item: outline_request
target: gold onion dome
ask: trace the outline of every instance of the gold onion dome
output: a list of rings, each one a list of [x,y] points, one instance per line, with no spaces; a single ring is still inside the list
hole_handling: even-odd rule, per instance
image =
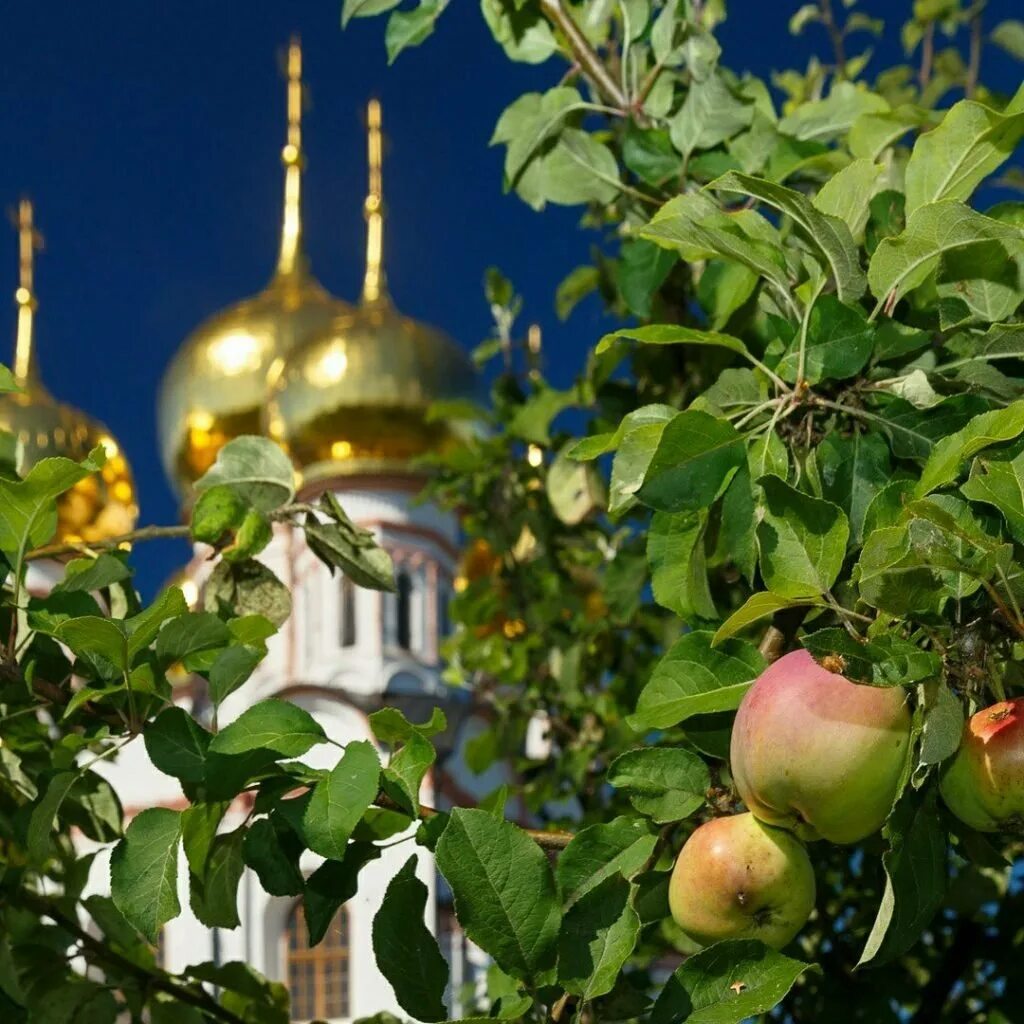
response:
[[[307,483],[341,475],[409,470],[410,460],[458,441],[458,432],[449,422],[428,422],[427,409],[434,401],[474,396],[476,380],[471,362],[461,348],[443,332],[398,313],[387,292],[383,262],[383,211],[381,105],[373,99],[368,106],[369,190],[365,205],[367,225],[367,264],[360,307],[335,318],[331,324],[284,357],[272,370],[264,431],[288,450]]]
[[[158,404],[158,424],[164,466],[172,480],[183,492],[212,465],[220,448],[237,435],[260,433],[268,372],[275,360],[352,308],[331,294],[311,275],[302,244],[301,179],[304,161],[301,140],[302,86],[301,49],[297,38],[289,46],[287,62],[287,140],[281,154],[285,170],[285,192],[280,256],[272,281],[263,291],[216,314],[199,326],[179,349],[163,377]]]
[[[80,461],[99,445],[105,449],[107,458],[102,470],[81,480],[58,500],[58,536],[60,540],[93,542],[130,532],[138,516],[135,487],[129,463],[106,426],[70,405],[57,401],[40,381],[35,352],[34,319],[38,304],[34,288],[34,255],[43,240],[34,227],[32,202],[24,198],[19,204],[16,222],[19,238],[19,285],[14,295],[18,311],[13,372],[21,390],[0,395],[0,429],[15,437],[17,470],[22,476],[43,457],[62,456]]]

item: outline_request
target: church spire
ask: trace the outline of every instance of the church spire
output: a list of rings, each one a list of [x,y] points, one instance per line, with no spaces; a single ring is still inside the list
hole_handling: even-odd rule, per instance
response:
[[[35,252],[42,247],[43,239],[34,226],[32,201],[24,197],[20,202],[13,220],[19,235],[19,285],[15,293],[15,299],[18,309],[18,313],[13,372],[18,383],[23,385],[34,381],[37,375],[34,342],[33,317],[38,304],[34,289],[34,270]]]
[[[364,304],[373,304],[386,299],[387,292],[385,274],[383,266],[383,229],[384,213],[382,171],[383,143],[381,125],[381,107],[378,99],[370,99],[367,110],[369,187],[364,206],[367,229],[366,269],[362,297]]]
[[[282,152],[282,162],[285,168],[285,188],[281,244],[277,273],[285,275],[299,271],[302,260],[301,193],[301,179],[304,159],[301,138],[302,94],[302,54],[300,41],[297,36],[293,36],[288,47],[287,60],[287,140]]]

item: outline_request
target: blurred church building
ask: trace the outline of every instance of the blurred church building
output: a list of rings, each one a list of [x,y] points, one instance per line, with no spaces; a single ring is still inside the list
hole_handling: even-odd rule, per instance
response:
[[[293,596],[293,615],[269,644],[269,653],[252,678],[221,705],[217,719],[222,727],[254,702],[272,696],[293,700],[317,718],[332,741],[373,740],[367,715],[385,704],[399,706],[412,720],[425,720],[435,705],[447,712],[448,730],[437,738],[439,759],[424,784],[421,800],[439,808],[475,803],[505,780],[501,766],[477,776],[465,765],[464,745],[486,725],[465,691],[448,688],[441,679],[440,644],[447,631],[447,606],[458,574],[459,530],[453,515],[415,499],[425,480],[413,460],[457,441],[448,424],[427,419],[431,402],[474,395],[474,370],[463,350],[443,333],[400,313],[388,293],[384,264],[385,215],[380,105],[371,100],[367,113],[369,188],[365,201],[366,265],[362,295],[352,304],[331,294],[313,275],[303,245],[302,53],[297,39],[288,48],[283,218],[277,266],[266,288],[203,321],[182,344],[165,373],[157,405],[163,463],[187,513],[195,481],[211,466],[224,443],[239,435],[260,434],[278,441],[294,460],[301,501],[332,491],[355,523],[372,530],[394,559],[397,588],[393,594],[362,589],[332,574],[309,550],[301,532],[281,524],[261,558],[287,585]],[[320,945],[309,946],[300,897],[267,895],[248,868],[239,887],[240,928],[208,929],[189,909],[185,863],[181,857],[181,915],[165,926],[158,953],[169,971],[207,960],[242,960],[289,987],[295,1020],[344,1021],[385,1011],[404,1016],[374,961],[370,929],[387,884],[410,854],[404,843],[363,869],[357,896],[343,906]],[[60,499],[60,538],[89,542],[129,532],[138,517],[134,484],[125,456],[105,426],[47,392],[37,367],[33,324],[38,310],[33,257],[40,240],[29,201],[18,208],[19,274],[14,372],[23,391],[0,396],[0,426],[14,434],[21,469],[53,453],[81,459],[98,443],[107,448],[107,464]],[[451,1017],[473,1016],[472,992],[486,962],[460,933],[450,909],[450,897],[428,851],[419,848],[419,875],[431,891],[426,917],[451,965]],[[151,806],[186,807],[178,782],[156,771],[138,738],[106,769],[129,816]],[[174,582],[199,605],[210,549],[200,546]],[[202,679],[181,674],[175,700],[202,720],[209,712]],[[224,818],[222,831],[238,827],[252,809],[248,793],[241,795]],[[44,592],[57,570],[36,562],[29,587]],[[338,752],[326,745],[305,758],[315,768],[331,768]],[[109,863],[101,856],[93,865],[92,885],[105,892]],[[300,867],[310,874],[322,861],[308,852]]]

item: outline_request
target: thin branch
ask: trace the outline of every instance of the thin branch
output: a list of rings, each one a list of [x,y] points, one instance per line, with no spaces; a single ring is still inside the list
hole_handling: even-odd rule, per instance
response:
[[[965,96],[969,99],[973,97],[978,84],[982,51],[983,35],[982,13],[979,9],[970,20],[970,28],[969,60],[965,80]]]
[[[94,551],[116,549],[128,544],[157,539],[175,539],[188,538],[190,534],[190,527],[184,524],[171,526],[146,526],[130,532],[102,540],[87,542],[60,542],[47,545],[28,551],[24,561],[29,561],[57,557],[70,554],[88,554]]]
[[[539,846],[543,849],[559,851],[564,849],[574,839],[574,834],[566,831],[550,831],[524,828],[520,829]],[[375,806],[389,810],[395,810],[406,813],[404,808],[381,791],[373,802]],[[434,817],[441,812],[431,807],[421,804],[419,816],[423,821]]]
[[[201,986],[182,983],[174,976],[158,968],[147,968],[125,957],[91,934],[50,900],[35,893],[22,889],[10,901],[41,917],[48,917],[79,941],[83,950],[91,951],[95,960],[138,978],[154,989],[164,992],[180,1002],[194,1007],[213,1019],[229,1024],[246,1024],[241,1018],[222,1006]]]
[[[931,82],[934,52],[934,39],[935,27],[934,22],[929,22],[925,30],[922,42],[922,53],[919,74],[919,83],[922,93]]]
[[[845,78],[845,71],[847,60],[845,49],[844,34],[835,19],[831,0],[821,0],[821,6],[822,20],[831,40],[835,56],[837,77]]]
[[[613,78],[572,17],[564,8],[561,0],[540,0],[540,8],[547,20],[563,34],[572,52],[575,61],[605,100],[624,111],[628,105],[626,98]]]

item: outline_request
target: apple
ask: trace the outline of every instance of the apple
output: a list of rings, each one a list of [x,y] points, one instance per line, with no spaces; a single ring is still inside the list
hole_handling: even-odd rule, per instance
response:
[[[731,740],[730,759],[735,784],[748,809],[763,822],[788,828],[807,841],[822,838],[838,844],[855,843],[879,829],[890,812],[904,771],[911,734],[911,716],[903,689],[859,685],[819,665],[808,651],[801,649],[785,655],[767,668],[746,693],[736,714]],[[835,658],[835,667],[841,670],[842,658]]]
[[[673,869],[669,889],[669,905],[673,918],[687,936],[703,945],[731,938],[754,938],[778,950],[788,944],[807,921],[815,903],[815,881],[812,867],[803,844],[790,832],[762,824],[749,812],[711,820],[696,829],[684,845]]]
[[[978,831],[1019,830],[1024,821],[1024,697],[998,703],[977,712],[966,724],[960,748],[941,778],[940,791],[946,804],[956,817]]]

